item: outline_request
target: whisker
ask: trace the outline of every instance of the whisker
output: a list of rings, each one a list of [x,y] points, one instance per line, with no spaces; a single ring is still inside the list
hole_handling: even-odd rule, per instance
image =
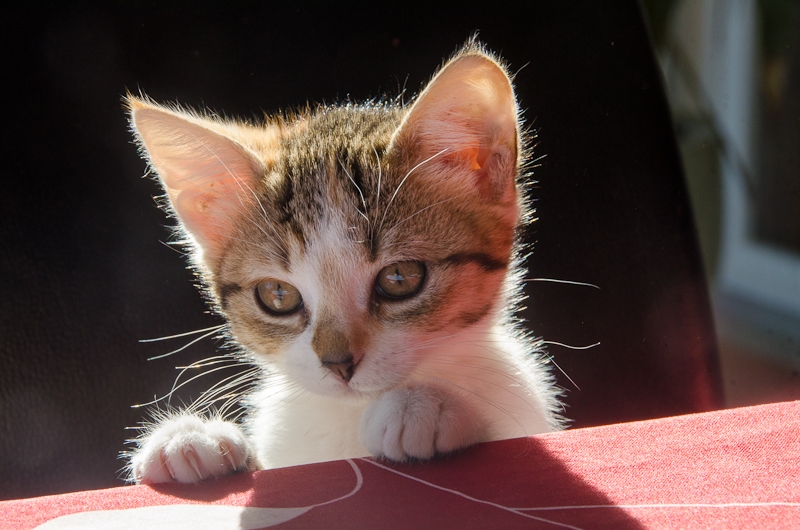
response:
[[[302,395],[307,393],[305,389],[300,385],[287,379],[283,383],[284,387],[277,390],[265,398],[268,399],[274,398],[278,394],[283,393],[290,389],[290,392],[281,398],[279,401],[271,403],[274,407],[281,407],[290,403]]]
[[[156,338],[148,339],[141,339],[137,342],[143,343],[147,343],[166,340],[188,336],[213,330],[218,330],[223,328],[228,324],[223,324],[214,326],[207,328],[166,336]]]
[[[580,391],[581,390],[580,388],[570,376],[558,365],[551,356],[547,359],[547,362],[551,363],[567,378],[570,383],[574,385],[576,389]]]
[[[375,213],[375,221],[372,225],[370,235],[370,240],[371,244],[374,244],[374,228],[377,223],[378,209],[380,202],[381,185],[382,175],[382,168],[379,154],[373,144],[372,148],[374,153],[376,157],[378,169],[377,192],[374,209]]]
[[[530,278],[528,279],[524,279],[523,282],[548,282],[566,284],[581,286],[591,287],[600,290],[600,287],[594,284],[583,282],[574,281],[568,280],[563,280],[547,278]]]
[[[186,370],[185,368],[178,377],[173,385],[173,387],[167,395],[162,399],[167,398],[167,405],[169,406],[172,395],[178,390],[195,380],[213,373],[223,370],[233,368],[240,368],[241,363],[233,363],[217,367],[196,375],[179,384],[177,384],[181,376]]]
[[[213,335],[218,332],[220,328],[214,328],[213,330],[191,341],[183,346],[172,351],[167,353],[152,357],[151,357],[146,360],[150,361],[159,359],[164,358],[184,350],[185,349],[204,339]]]
[[[219,411],[220,415],[224,416],[224,410],[233,406],[242,396],[244,390],[258,382],[258,377],[260,369],[256,367],[253,367],[241,373],[229,376],[221,380],[202,393],[198,400],[190,405],[190,410],[199,412],[206,410],[216,402],[222,399],[226,399],[225,403]],[[231,393],[232,389],[236,392]]]
[[[362,204],[364,208],[364,213],[356,207],[357,212],[364,217],[368,224],[369,227],[370,221],[366,214],[367,208],[364,196],[360,187],[355,181],[348,170],[345,166],[341,159],[337,157],[338,162],[358,192],[361,199]]]
[[[223,363],[227,363],[231,364],[236,363],[244,366],[244,363],[235,357],[229,354],[225,354],[217,356],[209,357],[203,360],[197,361],[185,366],[175,366],[176,369],[184,371],[190,369],[196,369]]]
[[[181,370],[175,381],[171,390],[166,394],[160,398],[156,398],[152,401],[145,403],[134,405],[131,408],[139,408],[156,404],[167,399],[167,406],[170,406],[170,398],[176,391],[192,381],[198,378],[223,369],[242,366],[241,362],[231,359],[231,363],[226,365],[209,370],[195,376],[179,384],[180,379],[185,372],[193,368],[193,364]]]
[[[599,346],[602,342],[597,342],[589,345],[583,346],[574,346],[555,341],[543,341],[544,344],[550,345],[554,345],[574,350],[587,350]]]
[[[393,230],[403,223],[429,209],[436,206],[455,200],[464,196],[472,192],[470,190],[460,194],[437,202],[426,207],[422,208],[413,214],[405,218],[398,222],[393,225],[391,230]]]
[[[384,212],[378,232],[381,232],[388,212],[395,198],[403,185],[413,172],[420,167],[436,158],[449,150],[449,148],[446,148],[417,164],[407,173],[398,185],[393,194]]]
[[[159,244],[160,243],[169,249],[181,255],[182,256],[186,256],[190,255],[190,252],[185,251],[178,248],[175,248],[176,243],[172,242],[166,242],[159,240]]]

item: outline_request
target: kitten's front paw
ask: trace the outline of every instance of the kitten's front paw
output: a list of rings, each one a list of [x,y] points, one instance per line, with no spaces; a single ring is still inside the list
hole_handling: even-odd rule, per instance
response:
[[[136,483],[160,483],[169,482],[192,483],[214,476],[221,476],[247,468],[251,453],[244,435],[237,425],[218,419],[206,420],[190,414],[181,414],[162,421],[139,442],[139,447],[134,451],[130,461],[132,476]]]
[[[439,387],[419,384],[415,384],[387,392],[367,407],[361,419],[360,432],[362,441],[371,453],[396,461],[405,461],[411,459],[430,459],[437,453],[446,453],[476,443],[484,437],[485,424],[473,407],[460,396]]]

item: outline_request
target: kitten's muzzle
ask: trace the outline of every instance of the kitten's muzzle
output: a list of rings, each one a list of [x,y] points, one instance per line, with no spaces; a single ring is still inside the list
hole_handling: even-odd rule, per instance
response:
[[[342,378],[345,382],[349,382],[353,376],[355,368],[355,363],[352,354],[345,357],[333,360],[323,360],[322,362],[323,366],[329,369],[333,374]]]

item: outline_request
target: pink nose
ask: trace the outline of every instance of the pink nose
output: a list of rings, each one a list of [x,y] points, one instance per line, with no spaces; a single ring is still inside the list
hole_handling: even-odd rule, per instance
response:
[[[336,375],[342,378],[345,382],[349,382],[353,376],[355,363],[352,356],[347,356],[346,358],[338,359],[334,361],[323,361],[322,364]]]

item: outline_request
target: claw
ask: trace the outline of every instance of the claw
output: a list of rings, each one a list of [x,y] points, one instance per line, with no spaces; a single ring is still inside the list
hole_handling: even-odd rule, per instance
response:
[[[223,457],[224,457],[228,464],[229,471],[233,471],[237,470],[237,465],[234,459],[230,449],[228,445],[224,441],[219,443],[219,449]]]
[[[190,447],[183,449],[183,453],[192,468],[195,472],[197,476],[197,481],[203,480],[204,476],[199,467],[197,455],[193,448],[190,445]]]

